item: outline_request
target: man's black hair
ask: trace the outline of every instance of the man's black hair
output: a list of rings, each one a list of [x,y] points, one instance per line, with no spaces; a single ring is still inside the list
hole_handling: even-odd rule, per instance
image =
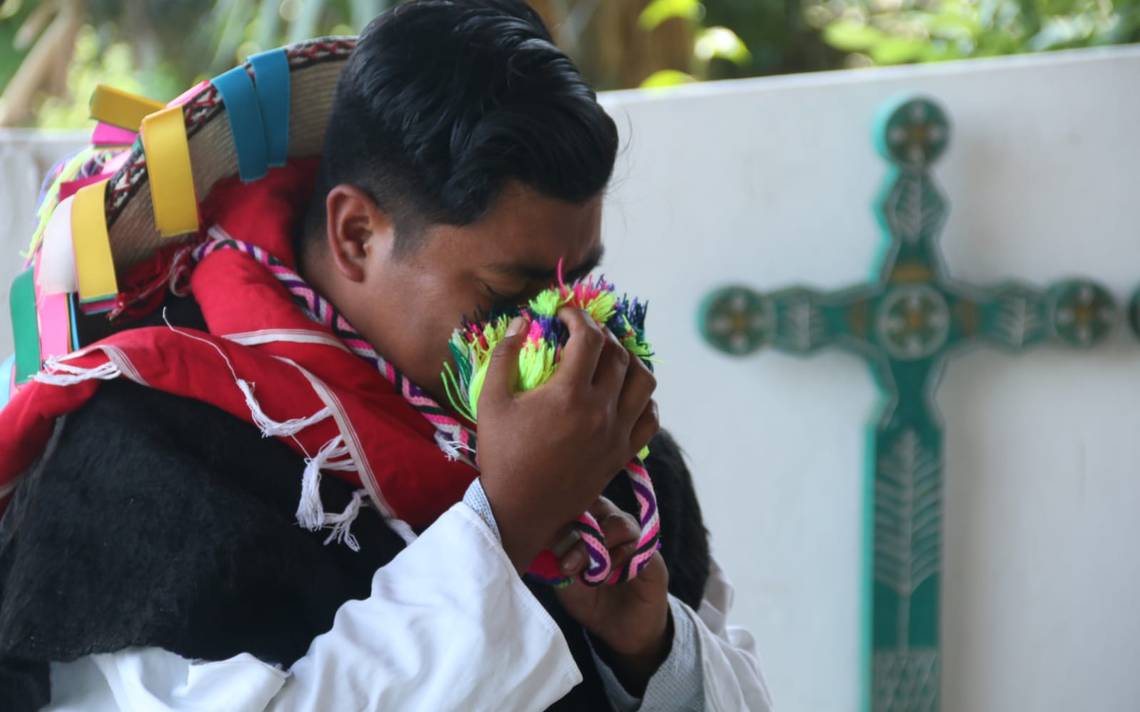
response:
[[[398,243],[409,243],[423,226],[434,224],[466,225],[476,221],[491,207],[507,181],[517,181],[549,197],[579,204],[602,192],[612,174],[618,142],[615,125],[571,60],[555,46],[539,15],[521,0],[412,0],[379,16],[365,28],[339,79],[327,129],[320,172],[303,230],[304,239],[325,239],[325,198],[332,187],[344,182],[363,190],[394,219]]]

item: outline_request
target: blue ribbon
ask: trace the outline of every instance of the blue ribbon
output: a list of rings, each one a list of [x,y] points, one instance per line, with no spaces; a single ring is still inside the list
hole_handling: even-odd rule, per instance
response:
[[[269,161],[259,99],[253,83],[244,66],[238,66],[211,80],[223,99],[238,159],[239,174],[242,182],[250,182],[264,177],[268,170]]]
[[[0,409],[4,408],[10,400],[13,371],[15,364],[15,356],[11,354],[0,366]]]
[[[249,56],[248,60],[255,72],[255,86],[266,144],[268,148],[268,165],[276,167],[285,165],[288,156],[290,109],[290,86],[291,76],[287,57],[283,47]]]
[[[78,314],[80,314],[80,310],[77,293],[73,292],[69,294],[69,316],[71,331],[71,346],[72,350],[77,350],[81,348],[78,329]]]

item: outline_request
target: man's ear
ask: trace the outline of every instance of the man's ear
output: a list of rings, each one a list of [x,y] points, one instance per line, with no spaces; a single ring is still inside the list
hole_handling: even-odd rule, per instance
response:
[[[370,256],[379,251],[390,252],[395,238],[393,222],[388,214],[380,209],[365,192],[349,184],[338,184],[331,189],[326,198],[326,228],[329,251],[338,270],[350,281],[359,282],[364,281]]]

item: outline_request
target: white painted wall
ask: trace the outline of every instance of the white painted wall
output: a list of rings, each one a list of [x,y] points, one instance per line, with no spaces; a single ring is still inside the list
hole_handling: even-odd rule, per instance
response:
[[[885,172],[869,141],[870,119],[881,102],[900,92],[923,91],[943,102],[955,123],[951,149],[937,171],[954,207],[943,237],[947,261],[955,276],[984,284],[1014,276],[1043,283],[1078,273],[1096,277],[1123,299],[1140,281],[1140,48],[887,70],[824,74],[701,85],[660,97],[624,92],[604,98],[621,125],[625,144],[608,208],[606,272],[623,288],[651,299],[650,333],[661,355],[659,400],[663,419],[690,453],[716,552],[738,585],[736,619],[755,631],[777,705],[784,712],[856,711],[860,494],[865,426],[876,395],[864,366],[835,353],[804,360],[773,352],[734,361],[702,345],[695,328],[696,303],[710,288],[736,280],[767,289],[799,282],[830,289],[865,278],[879,239],[868,205]],[[1131,544],[1140,537],[1140,345],[1121,332],[1095,354],[1042,351],[1014,358],[979,350],[950,366],[939,399],[947,424],[943,711],[952,712],[1136,711],[1140,697],[1140,561]],[[27,137],[1,134],[4,278],[15,272],[14,251],[25,242],[37,176],[75,137],[27,148]],[[10,350],[5,289],[0,348]]]
[[[662,418],[691,456],[716,552],[738,585],[737,615],[757,636],[777,706],[787,712],[856,711],[863,434],[876,398],[870,375],[858,359],[830,353],[805,360],[772,351],[737,361],[703,345],[694,326],[697,303],[709,289],[734,281],[766,290],[801,282],[825,290],[865,279],[880,239],[869,206],[886,170],[869,140],[872,117],[880,103],[899,93],[921,91],[944,103],[954,123],[951,148],[936,170],[953,208],[942,239],[949,268],[959,278],[983,284],[1017,276],[1040,284],[1080,273],[1103,281],[1123,300],[1140,282],[1140,47],[899,69],[835,73],[701,85],[657,98],[634,92],[606,96],[626,143],[608,207],[606,272],[623,288],[651,299],[649,333],[661,356],[659,396]],[[1126,712],[1140,709],[1140,554],[1140,344],[1121,332],[1094,354],[1042,351],[1014,358],[982,350],[952,361],[938,398],[947,423],[943,710],[949,712],[1069,711]]]

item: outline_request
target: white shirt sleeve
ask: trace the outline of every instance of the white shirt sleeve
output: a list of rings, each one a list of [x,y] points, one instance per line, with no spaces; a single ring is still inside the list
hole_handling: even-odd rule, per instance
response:
[[[650,680],[642,697],[637,699],[624,690],[613,671],[594,652],[594,659],[613,707],[620,712],[651,710],[662,712],[771,712],[771,701],[758,664],[753,637],[743,628],[726,625],[726,617],[732,604],[733,587],[718,564],[713,559],[704,597],[698,612],[670,594],[669,601],[674,623],[674,638],[671,650],[666,660]]]
[[[668,596],[673,622],[674,638],[667,658],[649,681],[642,697],[634,697],[626,691],[611,668],[599,657],[591,644],[591,654],[612,707],[618,712],[653,710],[660,712],[695,712],[724,710],[734,712],[770,712],[771,704],[756,656],[754,640],[744,628],[725,625],[733,600],[733,587],[717,562],[712,560],[699,615],[673,595]],[[466,493],[464,500],[484,521],[498,539],[498,530],[490,505],[477,478]],[[712,677],[712,691],[705,682]]]
[[[706,586],[704,598],[696,612],[682,602],[680,606],[695,625],[704,677],[704,694],[705,710],[712,712],[743,710],[754,712],[770,712],[772,705],[769,693],[761,672],[754,639],[746,629],[727,624],[727,615],[733,604],[734,588],[715,560],[711,562],[710,576]]]
[[[283,712],[295,710],[437,710],[464,709],[545,710],[583,679],[558,626],[525,586],[486,523],[465,503],[453,506],[391,562],[374,573],[370,598],[346,602],[337,612],[332,629],[314,639],[307,653],[286,673],[245,653],[223,661],[196,663],[159,648],[142,648],[89,656],[72,663],[52,664],[53,712],[129,710],[174,711],[224,709],[239,712]]]
[[[688,614],[682,610],[684,603],[669,593],[668,599],[674,634],[669,654],[648,682],[643,695],[639,698],[632,695],[625,689],[615,673],[599,655],[591,642],[591,652],[611,705],[616,712],[637,712],[642,709],[666,712],[700,712],[704,711],[703,672],[694,624]]]

